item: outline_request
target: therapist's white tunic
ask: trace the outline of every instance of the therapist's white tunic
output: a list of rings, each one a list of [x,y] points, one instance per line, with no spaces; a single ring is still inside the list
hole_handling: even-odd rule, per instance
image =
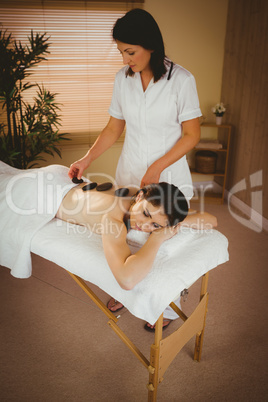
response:
[[[127,66],[121,69],[116,75],[112,99],[108,113],[115,118],[125,120],[126,124],[126,134],[122,152],[117,166],[116,177],[117,184],[121,186],[139,186],[142,178],[150,165],[169,151],[181,137],[182,131],[182,122],[193,119],[202,115],[200,109],[195,80],[192,74],[180,66],[174,64],[170,78],[168,79],[170,64],[168,63],[167,72],[160,80],[154,83],[153,78],[144,92],[139,72],[132,77],[126,75]],[[188,164],[185,156],[161,172],[160,181],[172,183],[178,187],[189,200],[193,196],[192,182]]]

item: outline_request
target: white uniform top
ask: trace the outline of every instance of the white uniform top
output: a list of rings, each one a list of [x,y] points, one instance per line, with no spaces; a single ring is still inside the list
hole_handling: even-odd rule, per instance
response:
[[[140,73],[135,73],[134,77],[126,76],[127,65],[116,74],[111,104],[108,113],[115,118],[125,120],[126,124],[126,134],[122,152],[118,164],[116,174],[116,183],[121,186],[139,186],[142,178],[150,165],[169,151],[181,137],[182,131],[182,122],[193,119],[202,115],[200,109],[195,80],[192,74],[180,66],[174,64],[170,78],[168,79],[170,64],[168,64],[167,72],[160,80],[155,83],[151,80],[146,90],[143,90]],[[192,182],[188,164],[185,156],[161,172],[160,181],[172,183],[178,187],[189,200],[193,196]]]

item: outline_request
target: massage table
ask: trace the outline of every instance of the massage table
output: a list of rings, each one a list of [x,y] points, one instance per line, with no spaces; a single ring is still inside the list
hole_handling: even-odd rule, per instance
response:
[[[85,227],[55,219],[55,214],[63,197],[69,189],[73,187],[67,175],[68,168],[56,165],[45,168],[20,171],[0,162],[0,264],[11,269],[11,275],[20,278],[27,278],[32,274],[31,252],[64,268],[73,279],[102,311],[108,318],[109,325],[148,371],[148,401],[156,401],[158,384],[162,381],[165,372],[173,360],[186,343],[195,336],[194,360],[200,361],[203,341],[208,300],[207,288],[209,271],[228,261],[228,241],[218,230],[195,230],[191,228],[181,228],[178,234],[161,245],[152,268],[148,275],[131,290],[123,290],[115,279],[106,261],[103,250],[101,236],[92,232]],[[93,292],[86,282],[92,283],[120,302],[135,316],[152,324],[156,323],[154,341],[150,348],[150,356],[148,360],[117,324],[118,319]],[[200,302],[188,318],[174,303],[182,292],[192,286],[201,277]],[[170,335],[164,338],[162,332],[163,312],[169,304],[184,323]],[[148,234],[130,230],[126,238],[132,253],[136,252],[147,239]]]

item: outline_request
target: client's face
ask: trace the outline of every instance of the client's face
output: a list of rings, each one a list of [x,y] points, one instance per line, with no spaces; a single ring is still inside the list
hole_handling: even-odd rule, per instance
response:
[[[144,199],[142,193],[137,196],[135,204],[131,207],[130,212],[130,223],[131,229],[138,230],[151,233],[155,230],[168,226],[169,222],[167,217],[162,206],[155,207],[151,203]]]

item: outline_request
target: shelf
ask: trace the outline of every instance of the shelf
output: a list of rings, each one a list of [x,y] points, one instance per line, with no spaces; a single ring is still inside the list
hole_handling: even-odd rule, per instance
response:
[[[230,129],[231,127],[231,125],[229,124],[224,124],[218,125],[215,123],[203,123],[199,126],[203,127],[207,127],[222,128],[226,128]]]
[[[201,124],[201,130],[208,127],[210,128],[217,129],[217,138],[218,143],[222,144],[223,148],[219,149],[211,148],[205,144],[205,146],[200,148],[196,147],[194,148],[194,152],[203,151],[212,151],[218,155],[216,168],[217,170],[213,173],[201,173],[196,171],[195,168],[191,168],[191,173],[195,175],[212,176],[213,178],[213,182],[220,186],[220,192],[206,191],[202,194],[201,192],[196,194],[200,194],[193,199],[192,200],[193,202],[197,202],[202,199],[209,203],[217,203],[221,204],[224,200],[224,196],[228,163],[231,133],[232,127],[230,124],[226,124],[216,125],[216,123],[209,122]],[[215,141],[214,135],[211,139]],[[206,141],[209,141],[210,139],[206,137]]]
[[[218,149],[212,148],[201,148],[195,147],[194,150],[199,151],[204,151],[202,150],[206,151],[221,152],[227,152],[227,149],[225,148]]]
[[[217,171],[213,173],[202,173],[198,172],[194,169],[191,168],[190,170],[192,174],[203,175],[216,176],[223,177],[225,176],[225,172],[221,171]]]

